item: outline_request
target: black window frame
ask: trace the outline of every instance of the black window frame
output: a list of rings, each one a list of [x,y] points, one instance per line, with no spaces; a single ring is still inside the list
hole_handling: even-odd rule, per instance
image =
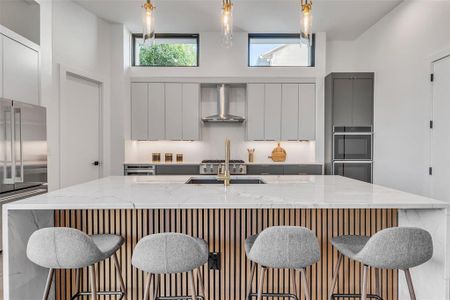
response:
[[[310,52],[310,56],[311,66],[252,66],[250,60],[250,44],[251,46],[250,40],[253,38],[258,38],[262,39],[267,38],[267,39],[276,38],[300,38],[300,34],[292,33],[248,33],[247,60],[247,66],[250,68],[310,68],[315,67],[315,51],[316,41],[315,34],[312,34],[311,41]]]
[[[155,39],[161,38],[182,39],[188,38],[192,38],[196,39],[197,48],[196,55],[196,65],[190,66],[180,66],[158,65],[136,65],[136,39],[143,37],[143,34],[135,33],[132,36],[132,49],[131,57],[132,61],[131,63],[132,67],[145,67],[176,68],[195,68],[200,66],[200,34],[192,34],[170,33],[159,33],[155,34]]]

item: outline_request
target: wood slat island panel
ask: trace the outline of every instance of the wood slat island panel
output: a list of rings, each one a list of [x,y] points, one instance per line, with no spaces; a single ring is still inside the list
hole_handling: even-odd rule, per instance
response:
[[[203,267],[205,285],[208,300],[244,300],[247,280],[250,270],[250,264],[245,255],[244,240],[250,235],[255,234],[270,226],[285,225],[304,226],[316,232],[321,248],[321,260],[307,270],[312,299],[327,300],[328,285],[331,283],[332,271],[338,256],[337,251],[330,245],[331,237],[344,234],[354,234],[371,235],[384,228],[397,226],[397,210],[393,209],[119,209],[121,210],[60,210],[55,212],[55,225],[77,228],[89,234],[106,233],[120,234],[125,237],[126,243],[118,253],[128,291],[128,300],[139,300],[143,298],[144,277],[142,272],[132,267],[131,262],[132,251],[140,238],[149,234],[163,232],[179,232],[205,239],[208,243],[210,252],[220,252],[220,270],[208,270],[207,266]],[[337,287],[334,292],[345,293],[360,293],[361,269],[360,264],[344,258]],[[188,278],[185,274],[163,276],[160,288],[163,296],[178,294],[188,295]],[[56,278],[56,300],[70,300],[70,296],[76,290],[75,271],[58,271]],[[282,270],[269,270],[268,275],[268,285],[265,291],[293,292],[290,276],[292,271]],[[111,260],[98,265],[98,281],[100,290],[109,289],[110,283],[117,291],[120,285]],[[381,270],[382,298],[386,300],[398,300],[397,272],[390,270]],[[371,293],[375,292],[375,278],[373,270],[370,274],[369,288]],[[88,290],[88,276],[85,269],[81,281],[82,289]],[[296,279],[300,287],[300,274],[296,271]],[[99,299],[108,299],[103,296]]]

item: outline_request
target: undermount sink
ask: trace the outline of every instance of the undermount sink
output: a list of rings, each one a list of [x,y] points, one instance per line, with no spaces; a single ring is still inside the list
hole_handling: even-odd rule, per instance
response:
[[[223,180],[220,180],[214,177],[204,177],[206,178],[200,177],[192,177],[185,183],[188,184],[223,184]],[[262,180],[258,178],[248,178],[250,177],[243,178],[239,178],[233,177],[235,178],[231,178],[230,183],[231,185],[236,184],[264,184],[266,183]]]

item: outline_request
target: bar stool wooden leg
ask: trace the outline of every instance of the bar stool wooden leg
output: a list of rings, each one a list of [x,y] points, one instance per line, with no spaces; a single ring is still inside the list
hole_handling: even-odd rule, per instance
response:
[[[375,268],[375,285],[376,295],[380,296],[381,298],[381,290],[380,286],[381,288],[380,274],[380,270],[381,269]]]
[[[301,275],[301,279],[304,291],[305,297],[306,300],[310,300],[310,296],[308,280],[307,279],[305,269],[300,269]]]
[[[190,289],[191,289],[192,296],[192,300],[197,300],[196,287],[195,285],[193,271],[190,271],[188,275],[189,275],[189,279],[191,287]]]
[[[145,283],[145,287],[143,300],[149,300],[149,295],[151,284],[151,283],[153,276],[151,273],[148,273],[147,276]]]
[[[202,272],[202,268],[201,267],[197,269],[197,273],[199,285],[199,291],[203,297],[206,297],[206,294],[204,285]]]
[[[297,291],[297,285],[295,269],[291,269],[292,274],[291,275],[292,286],[293,292],[295,296],[298,296]]]
[[[343,254],[341,253],[339,253],[339,255],[337,263],[334,271],[331,285],[329,290],[328,297],[329,300],[332,300],[332,297],[333,291],[335,287],[339,273],[340,266],[343,259]]]
[[[120,266],[116,253],[115,252],[112,256],[112,259],[114,263],[117,274],[118,274],[119,280],[120,285],[121,289],[122,292],[125,293],[124,299],[126,300],[126,293],[127,293],[124,281],[122,276],[122,272]]]
[[[254,275],[256,271],[256,263],[252,262],[251,263],[251,269],[250,276],[247,283],[247,288],[246,299],[248,300],[250,299],[251,289],[252,291],[252,286]]]
[[[92,300],[97,300],[97,289],[96,274],[95,265],[90,265],[92,266],[89,266],[90,277],[90,281],[91,289]]]
[[[367,275],[369,266],[365,265],[363,267],[363,277],[362,281],[361,296],[361,300],[366,300],[367,298]]]
[[[43,296],[42,300],[47,300],[49,296],[50,290],[52,285],[54,272],[54,269],[49,269],[49,271],[47,279]]]
[[[268,270],[264,267],[261,267],[260,276],[260,280],[258,288],[257,300],[261,300],[262,298],[262,293],[265,280],[266,270]]]
[[[156,274],[154,280],[154,291],[153,300],[157,300],[157,299],[159,295],[160,278],[160,274]]]
[[[80,291],[80,269],[76,269],[76,270],[75,274],[76,273],[75,277],[76,281],[75,285],[76,289],[75,295],[77,295]]]
[[[411,276],[410,271],[411,270],[407,269],[405,270],[404,270],[407,283],[411,300],[416,300],[416,296],[415,294],[413,285]]]

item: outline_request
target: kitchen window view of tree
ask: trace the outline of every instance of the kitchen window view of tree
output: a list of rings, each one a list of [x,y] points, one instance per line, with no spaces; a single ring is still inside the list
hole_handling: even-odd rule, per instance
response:
[[[302,42],[298,34],[249,34],[249,53],[248,61],[250,67],[309,67],[314,66],[314,42],[311,47]]]
[[[156,35],[155,39],[152,45],[148,45],[144,44],[142,39],[138,36],[134,36],[134,52],[135,56],[134,63],[135,66],[172,67],[193,67],[198,66],[198,35]]]

